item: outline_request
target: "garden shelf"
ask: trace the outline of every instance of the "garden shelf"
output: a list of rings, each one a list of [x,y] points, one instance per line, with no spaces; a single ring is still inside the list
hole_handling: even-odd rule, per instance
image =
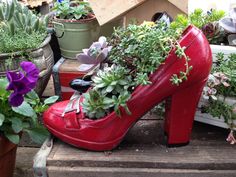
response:
[[[235,160],[236,152],[234,146],[229,145],[224,139],[228,132],[228,131],[216,127],[195,122],[193,130],[192,139],[189,145],[187,146],[176,148],[166,148],[163,127],[163,120],[157,119],[157,115],[153,114],[148,114],[136,123],[136,124],[129,132],[122,143],[115,150],[106,152],[93,152],[79,149],[66,144],[60,141],[55,141],[46,163],[45,169],[47,172],[48,177],[62,177],[66,176],[71,177],[81,176],[79,177],[91,176],[95,177],[99,176],[114,177],[140,177],[147,176],[152,177],[156,176],[165,177],[195,177],[199,176],[210,177],[230,177],[236,175],[236,165]],[[40,168],[35,163],[34,168],[34,172],[40,172]],[[39,177],[36,173],[34,177]]]

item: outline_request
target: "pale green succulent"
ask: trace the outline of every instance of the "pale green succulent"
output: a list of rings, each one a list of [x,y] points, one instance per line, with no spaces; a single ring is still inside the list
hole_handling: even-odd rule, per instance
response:
[[[104,67],[104,69],[103,70],[99,70],[96,76],[93,77],[92,80],[94,83],[94,89],[101,91],[102,94],[112,93],[115,94],[120,93],[125,90],[126,90],[130,87],[132,82],[131,77],[129,74],[129,70],[121,66],[112,65],[111,67]]]
[[[103,95],[97,91],[95,90],[90,90],[90,91],[84,94],[83,93],[84,99],[84,100],[82,104],[83,110],[83,111],[89,118],[94,119],[98,119],[105,116],[109,111],[110,108],[114,106],[114,101],[110,98]]]
[[[0,1],[0,53],[9,53],[19,51],[23,51],[29,49],[34,49],[39,47],[47,35],[47,28],[48,18],[47,16],[40,18],[36,15],[30,10],[26,7],[15,0],[11,2],[4,2]]]
[[[30,34],[34,31],[45,32],[46,30],[46,26],[48,22],[48,18],[46,15],[44,18],[40,18],[36,16],[33,12],[23,5],[17,1],[13,0],[12,2],[5,2],[7,3],[1,2],[0,5],[0,15],[1,27],[3,31],[9,33],[10,35],[14,35],[15,34],[19,31],[25,31]]]

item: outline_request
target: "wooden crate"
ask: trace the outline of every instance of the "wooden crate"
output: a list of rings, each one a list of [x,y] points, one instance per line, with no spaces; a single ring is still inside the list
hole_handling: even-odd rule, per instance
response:
[[[142,177],[146,176],[151,177],[205,177],[228,177],[235,176],[236,172],[236,154],[235,147],[224,141],[228,131],[215,127],[195,122],[192,135],[192,139],[189,145],[187,146],[175,148],[168,148],[165,144],[165,138],[163,130],[163,120],[157,119],[156,114],[147,114],[145,117],[138,121],[135,125],[129,132],[121,144],[114,151],[100,152],[95,152],[79,149],[64,143],[58,140],[55,141],[51,151],[48,156],[45,164],[47,164],[46,169],[48,177],[102,177]]]

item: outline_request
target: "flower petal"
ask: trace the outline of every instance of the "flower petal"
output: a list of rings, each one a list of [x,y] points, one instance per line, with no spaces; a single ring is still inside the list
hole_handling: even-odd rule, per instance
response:
[[[26,76],[29,82],[28,88],[29,86],[32,90],[36,85],[38,80],[39,74],[39,70],[36,66],[36,65],[31,62],[23,61],[20,65],[22,69],[26,72]]]
[[[96,63],[96,59],[89,56],[83,53],[81,53],[76,56],[76,57],[78,61],[82,64],[95,64]]]
[[[107,42],[105,41],[107,41],[106,37],[102,36],[101,36],[98,41],[101,45],[101,48],[105,48],[107,44]]]
[[[23,102],[24,100],[23,95],[19,94],[15,92],[11,94],[9,98],[9,102],[11,106],[15,107],[20,106]]]
[[[82,49],[82,50],[84,54],[88,54],[89,49]]]
[[[25,77],[23,73],[22,72],[18,72],[8,71],[6,74],[7,78],[9,82],[9,84],[7,88],[5,89],[10,90],[15,90],[17,89],[17,85],[15,83],[23,82],[22,81],[24,77]]]

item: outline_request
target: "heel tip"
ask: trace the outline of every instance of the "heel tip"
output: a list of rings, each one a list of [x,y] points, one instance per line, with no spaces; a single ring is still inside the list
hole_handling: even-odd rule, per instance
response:
[[[170,144],[167,144],[168,149],[169,148],[180,147],[185,146],[189,144],[189,142],[187,142],[185,143]]]

